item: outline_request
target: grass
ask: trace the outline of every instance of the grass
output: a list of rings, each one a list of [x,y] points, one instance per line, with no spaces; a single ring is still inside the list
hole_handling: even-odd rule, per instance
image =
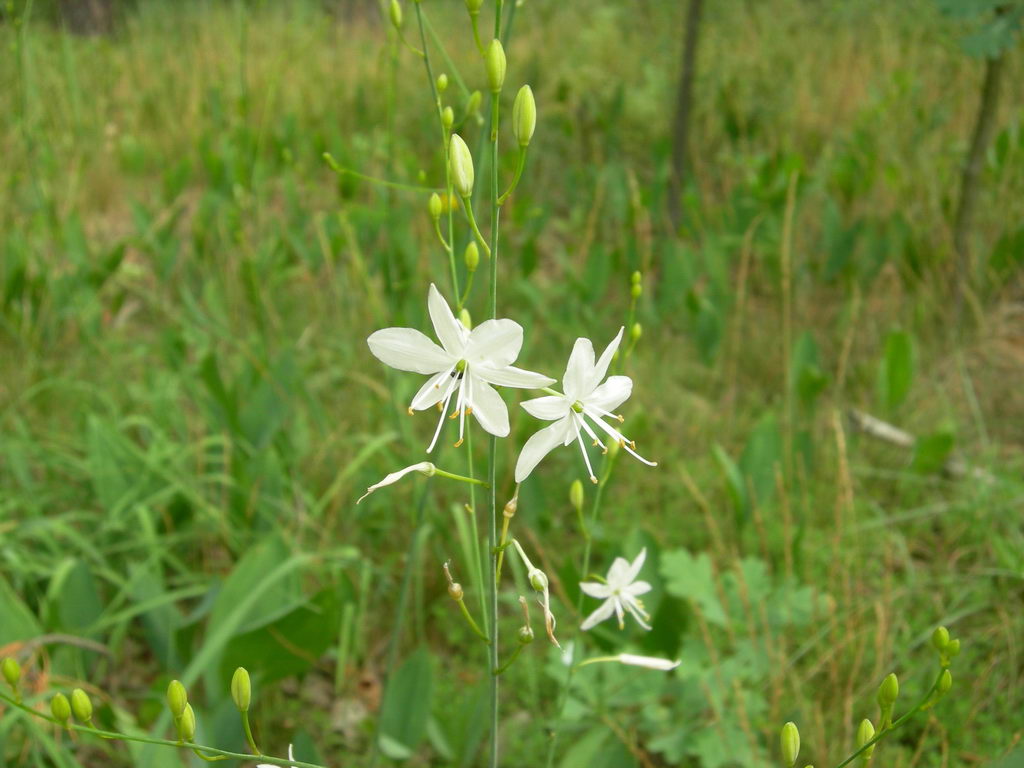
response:
[[[958,29],[928,4],[770,2],[709,7],[700,55],[693,165],[682,235],[671,232],[664,210],[668,141],[681,20],[672,3],[524,4],[508,50],[510,83],[530,82],[538,96],[539,126],[522,184],[507,208],[500,308],[526,327],[525,367],[557,371],[576,334],[607,340],[627,315],[629,274],[643,270],[642,338],[625,367],[636,383],[627,425],[658,471],[618,462],[595,537],[595,571],[647,544],[653,554],[655,633],[627,635],[634,648],[684,658],[682,673],[655,688],[606,670],[580,681],[564,723],[564,765],[716,765],[770,763],[781,722],[799,721],[808,761],[827,766],[843,757],[883,675],[895,668],[909,697],[925,685],[930,628],[945,622],[965,643],[952,697],[878,753],[890,765],[981,764],[1011,752],[1021,737],[1022,496],[1020,263],[1024,207],[1021,54],[1013,53],[975,234],[975,280],[960,322],[954,323],[950,223],[982,69],[957,49]],[[432,725],[411,735],[417,765],[472,765],[483,735],[473,691],[483,691],[476,646],[447,599],[440,563],[452,557],[474,611],[462,490],[433,480],[421,517],[422,481],[395,486],[354,507],[365,486],[420,457],[432,420],[404,416],[415,377],[387,372],[367,352],[363,339],[382,325],[424,326],[423,295],[431,279],[447,290],[447,270],[426,214],[426,194],[379,188],[330,172],[320,154],[368,174],[429,186],[442,177],[421,64],[403,51],[393,84],[386,30],[374,20],[333,18],[314,2],[282,5],[142,2],[111,38],[70,38],[38,18],[0,28],[10,65],[0,69],[0,489],[0,646],[36,661],[31,690],[91,683],[105,723],[161,731],[161,692],[170,678],[192,674],[202,737],[227,749],[243,743],[224,692],[233,666],[246,663],[257,681],[256,735],[278,755],[294,733],[302,755],[351,766],[366,752],[381,703],[399,584],[407,572],[413,587],[397,649],[407,679],[432,668]],[[523,487],[516,523],[551,575],[563,626],[572,627],[579,534],[567,496],[580,459],[564,450]],[[511,670],[502,707],[507,763],[543,760],[558,660],[538,641]],[[175,764],[176,756],[61,740],[7,711],[0,719],[2,759],[28,765]],[[956,452],[992,480],[946,477],[922,458],[851,431],[844,412],[860,407],[923,437],[953,435]],[[471,89],[484,85],[459,4],[426,9]],[[513,418],[513,439],[498,445],[504,468],[534,426]],[[887,339],[905,331],[913,354],[886,358]],[[879,372],[883,364],[910,379],[903,396]],[[255,593],[253,614],[235,614],[238,596]],[[43,633],[70,635],[40,648],[28,639]],[[469,311],[483,317],[484,291],[476,290]],[[619,636],[607,632],[594,642],[614,651]],[[519,617],[509,589],[503,615]],[[382,717],[403,718],[385,698]]]

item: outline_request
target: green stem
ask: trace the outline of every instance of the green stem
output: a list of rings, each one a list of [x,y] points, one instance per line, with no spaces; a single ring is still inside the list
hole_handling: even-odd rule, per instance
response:
[[[507,661],[500,667],[494,669],[493,674],[496,677],[504,673],[518,657],[524,646],[522,643],[517,643],[517,646]]]
[[[475,587],[480,599],[480,608],[484,626],[484,633],[489,636],[491,629],[489,621],[487,604],[488,584],[484,579],[484,570],[480,542],[480,537],[476,506],[475,485],[470,485],[471,530],[473,549],[473,575]],[[466,432],[468,472],[471,476],[475,475],[473,464],[472,428]],[[489,486],[484,482],[485,487]]]
[[[465,605],[464,600],[460,599],[457,602],[464,617],[471,628],[477,636],[489,645],[491,641],[486,634],[482,631],[473,618]]]
[[[242,713],[242,721],[247,741],[253,753],[259,755],[260,751],[255,742],[252,732],[247,711]]]
[[[336,160],[330,153],[324,152],[322,157],[332,170],[341,175],[349,175],[362,180],[388,187],[418,192],[433,192],[440,191],[440,188],[410,184],[382,179],[363,174],[340,166]]]
[[[467,483],[474,485],[481,485],[487,487],[488,483],[482,480],[469,476],[465,476],[452,473],[446,471],[435,467],[435,474],[438,476]]]
[[[459,300],[457,309],[461,312],[467,300],[472,287],[475,273],[475,270],[468,272],[467,280],[464,292],[463,293]]]
[[[492,249],[487,243],[480,231],[475,218],[472,205],[472,201],[470,197],[464,197],[463,202],[468,222],[473,233],[478,242],[484,250],[487,256],[491,257],[492,253]],[[492,296],[492,302],[494,301]]]
[[[79,733],[87,734],[110,740],[165,746],[178,749],[191,749],[197,754],[204,753],[208,756],[219,756],[218,759],[235,759],[251,763],[258,760],[265,763],[283,766],[296,766],[296,768],[326,768],[322,765],[300,761],[295,761],[263,755],[254,755],[229,751],[195,743],[132,735],[69,723],[65,724],[46,714],[36,710],[0,692],[0,700],[30,716]]]
[[[504,204],[507,199],[515,190],[519,182],[525,166],[527,151],[527,147],[521,147],[518,158],[517,165],[514,177],[508,189],[499,197],[498,202],[499,206]]]

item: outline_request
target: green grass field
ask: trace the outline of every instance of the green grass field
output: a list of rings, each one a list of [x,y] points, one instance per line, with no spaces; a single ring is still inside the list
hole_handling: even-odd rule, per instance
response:
[[[593,539],[593,573],[647,546],[653,632],[605,626],[588,637],[590,652],[640,652],[683,661],[674,674],[646,676],[602,664],[577,675],[562,718],[554,705],[564,669],[536,623],[537,638],[501,679],[502,764],[544,766],[552,724],[559,730],[557,766],[779,766],[777,731],[789,719],[801,724],[801,764],[832,766],[852,751],[857,722],[874,714],[877,683],[894,670],[909,702],[931,685],[931,629],[943,623],[963,642],[950,695],[878,747],[875,766],[1018,766],[1024,758],[1024,478],[1024,57],[1009,51],[995,136],[985,158],[969,282],[958,294],[952,223],[984,67],[958,47],[971,25],[942,17],[932,0],[770,0],[705,4],[681,229],[666,215],[672,112],[682,44],[682,8],[669,2],[527,0],[514,15],[502,109],[507,116],[520,83],[533,85],[539,118],[523,179],[503,210],[498,311],[526,329],[521,365],[559,377],[576,336],[589,336],[600,349],[628,321],[632,272],[644,275],[635,316],[644,333],[620,365],[635,381],[625,427],[656,470],[618,454]],[[421,378],[386,368],[367,351],[366,336],[387,325],[429,328],[424,302],[430,282],[450,293],[448,264],[427,212],[428,189],[445,183],[436,117],[421,58],[396,42],[385,17],[331,13],[314,0],[248,3],[140,0],[108,36],[73,37],[37,13],[0,19],[0,656],[16,655],[26,669],[22,692],[42,708],[52,691],[83,687],[94,697],[97,724],[133,734],[170,735],[163,693],[172,677],[187,683],[203,742],[238,751],[246,744],[227,688],[233,669],[244,664],[257,685],[252,718],[263,749],[347,768],[369,764],[378,728],[390,737],[379,764],[485,766],[485,652],[448,598],[442,564],[450,558],[474,614],[482,608],[465,486],[410,478],[354,504],[370,483],[424,456],[436,418],[405,413]],[[568,496],[571,481],[586,474],[576,449],[558,449],[522,487],[514,527],[548,575],[563,639],[575,637],[581,532]],[[12,708],[0,709],[0,765],[35,766],[201,765],[176,751],[67,735]],[[487,88],[462,3],[424,0],[434,72],[446,71],[458,126],[470,91]],[[512,438],[498,443],[498,503],[510,498],[517,449],[535,429],[509,389]],[[509,555],[501,606],[503,646],[511,649],[527,572]],[[439,467],[486,466],[486,440],[478,429],[470,447],[441,441]],[[914,445],[899,447],[854,428],[853,409],[913,433]],[[461,128],[485,177],[485,127],[469,115]],[[348,169],[423,189],[385,187],[330,170],[323,152]],[[467,307],[475,320],[487,317],[484,263]],[[505,132],[499,161],[511,179],[517,150]],[[412,2],[404,2],[409,42],[419,45]]]

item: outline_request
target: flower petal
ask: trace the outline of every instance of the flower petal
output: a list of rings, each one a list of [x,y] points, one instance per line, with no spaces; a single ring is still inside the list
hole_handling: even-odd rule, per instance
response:
[[[416,394],[412,400],[409,407],[413,410],[423,410],[429,408],[442,400],[447,392],[447,388],[451,383],[453,368],[448,368],[429,378]]]
[[[652,587],[650,583],[640,580],[642,581],[635,581],[627,587],[623,589],[623,593],[633,596],[638,596],[651,591]]]
[[[496,368],[486,364],[471,365],[473,372],[480,378],[494,385],[528,389],[542,388],[553,384],[555,380],[541,374],[510,366]]]
[[[413,472],[419,472],[427,476],[433,475],[436,469],[435,465],[430,462],[424,461],[404,468],[395,472],[390,473],[382,480],[368,488],[365,494],[357,500],[357,504],[359,503],[369,495],[380,488],[395,483],[403,477]]]
[[[570,403],[563,396],[546,396],[525,401],[521,405],[527,412],[536,418],[550,421],[564,417],[568,414],[570,407]]]
[[[582,631],[586,631],[601,622],[609,618],[615,609],[615,600],[609,599],[596,609],[582,624],[580,628]]]
[[[597,582],[580,582],[579,586],[582,592],[592,597],[600,599],[605,599],[609,597],[612,591],[608,585]]]
[[[472,408],[472,412],[484,430],[498,437],[507,437],[510,431],[507,407],[495,389],[475,375],[471,372],[471,398],[468,404]]]
[[[602,384],[595,389],[591,395],[586,398],[585,405],[594,406],[606,412],[610,412],[617,408],[630,397],[632,389],[632,381],[629,376],[611,376]]]
[[[646,558],[646,548],[643,548],[631,564],[629,566],[625,578],[626,583],[631,583],[635,581],[643,566]]]
[[[586,393],[588,394],[593,391],[604,378],[614,355],[620,344],[624,331],[624,327],[620,327],[619,331],[615,338],[610,342],[593,368],[590,374],[590,378],[586,383],[587,388]]]
[[[594,350],[591,340],[584,338],[578,338],[575,343],[568,362],[563,378],[563,387],[566,397],[572,402],[590,394],[590,390],[586,389],[587,383],[590,379],[594,366]]]
[[[446,302],[434,284],[432,282],[428,294],[428,310],[437,336],[446,351],[457,358],[462,358],[465,354],[469,333],[465,326],[455,318]]]
[[[538,431],[527,440],[518,458],[515,470],[515,480],[518,484],[525,480],[541,460],[563,440],[568,423],[568,416]]]
[[[606,579],[609,584],[616,588],[620,588],[628,585],[632,579],[628,577],[630,566],[629,561],[622,557],[616,557],[608,571]]]
[[[366,340],[373,355],[382,362],[396,369],[424,374],[432,374],[437,373],[453,365],[457,360],[422,333],[415,329],[393,327],[376,331]]]
[[[466,357],[472,363],[485,363],[497,369],[510,365],[519,355],[523,342],[523,327],[518,323],[509,319],[489,319],[476,326],[469,335],[466,348]]]
[[[679,666],[681,662],[680,660],[673,661],[659,658],[622,653],[617,656],[616,660],[621,663],[634,666],[638,666],[663,671],[669,671]]]

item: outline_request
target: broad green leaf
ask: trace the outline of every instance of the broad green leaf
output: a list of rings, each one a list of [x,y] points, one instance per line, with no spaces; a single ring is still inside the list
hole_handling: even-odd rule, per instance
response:
[[[904,331],[891,331],[886,339],[883,361],[879,369],[878,384],[878,393],[882,407],[888,411],[895,410],[904,402],[910,390],[914,374],[914,346],[910,334]]]
[[[432,684],[431,657],[425,648],[419,648],[399,668],[387,684],[381,709],[380,722],[380,745],[382,750],[394,759],[405,759],[409,757],[424,737],[431,710]]]
[[[782,439],[774,413],[770,411],[762,416],[752,431],[740,460],[740,467],[745,477],[749,479],[757,503],[764,505],[773,497],[776,485],[776,469],[782,461],[783,449]],[[748,487],[744,481],[744,490]]]
[[[743,476],[738,466],[719,444],[715,444],[712,448],[712,453],[726,483],[726,488],[730,498],[738,524],[745,522],[749,515],[749,500]]]
[[[0,574],[0,645],[21,641],[40,635],[42,631],[37,619],[10,586],[6,579]]]
[[[913,457],[911,467],[914,471],[924,474],[931,474],[941,470],[953,449],[955,442],[954,433],[950,430],[941,430],[926,436],[920,437],[915,441]]]
[[[678,549],[661,554],[661,573],[665,583],[665,589],[669,594],[695,603],[708,621],[723,626],[728,622],[718,598],[711,560],[706,552],[695,556],[685,549]]]

